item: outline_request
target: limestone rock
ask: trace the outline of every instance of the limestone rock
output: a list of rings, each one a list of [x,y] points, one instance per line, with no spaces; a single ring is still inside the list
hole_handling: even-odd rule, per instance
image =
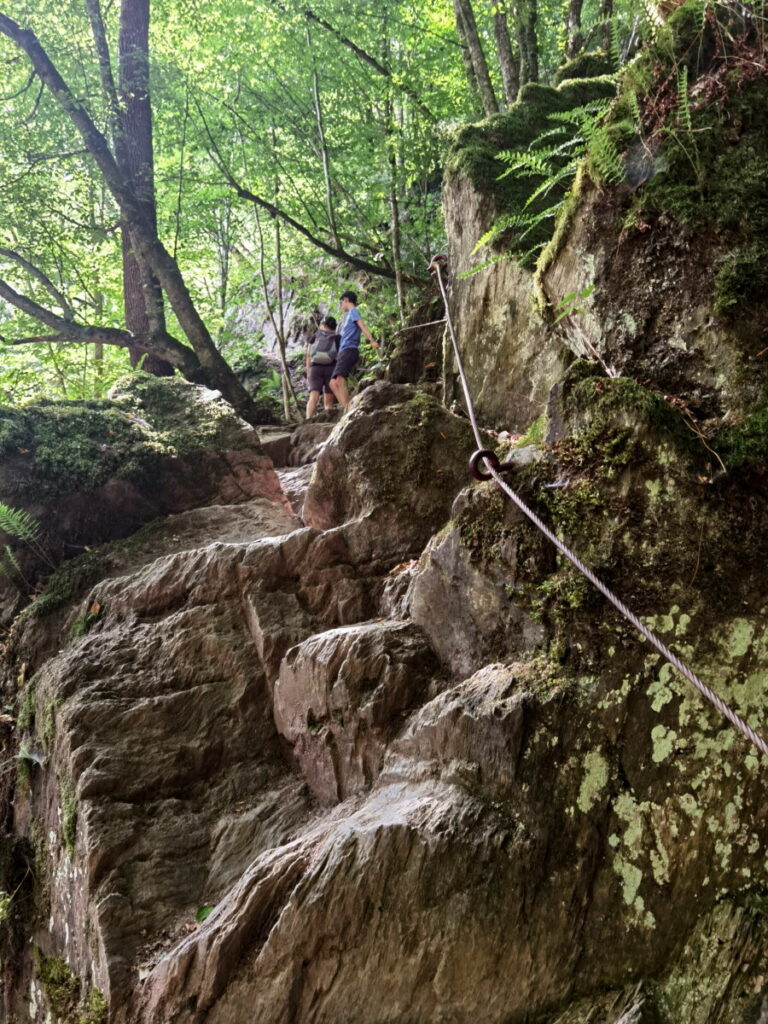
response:
[[[419,628],[404,622],[375,622],[341,628],[313,636],[289,650],[280,667],[280,674],[274,690],[274,713],[278,730],[288,741],[311,789],[323,804],[335,803],[369,787],[379,773],[386,747],[413,706],[422,701],[438,671],[436,659]]]
[[[291,435],[291,443],[287,458],[287,465],[294,467],[303,466],[314,462],[322,446],[330,435],[334,428],[333,420],[320,419],[306,422],[295,428]]]
[[[287,466],[289,453],[291,448],[291,431],[283,427],[263,427],[258,430],[263,453],[270,458],[275,468],[281,468]]]
[[[312,463],[307,464],[295,469],[286,469],[278,472],[281,487],[295,514],[301,517],[305,495],[309,485],[314,467]]]

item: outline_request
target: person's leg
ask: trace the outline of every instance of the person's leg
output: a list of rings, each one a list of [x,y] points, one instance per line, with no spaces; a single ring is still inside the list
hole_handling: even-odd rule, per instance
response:
[[[332,410],[334,406],[334,394],[330,391],[325,391],[323,396],[324,404],[324,408],[327,410]]]
[[[348,348],[339,353],[334,371],[330,384],[333,391],[342,408],[346,408],[350,400],[346,379],[354,368],[359,358],[359,351],[355,348]]]
[[[350,398],[345,378],[341,376],[336,376],[331,381],[331,388],[343,409],[349,404]]]
[[[306,410],[306,418],[309,419],[314,415],[320,396],[320,391],[311,390]]]

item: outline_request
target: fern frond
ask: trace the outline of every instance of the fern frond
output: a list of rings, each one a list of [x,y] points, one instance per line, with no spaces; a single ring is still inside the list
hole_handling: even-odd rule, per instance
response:
[[[519,211],[501,218],[493,224],[491,228],[481,236],[475,245],[472,251],[472,255],[476,254],[479,249],[492,243],[503,233],[509,229],[518,227],[527,224],[529,218],[521,211]]]
[[[11,536],[22,540],[28,543],[34,543],[39,536],[40,528],[36,520],[27,512],[10,506],[0,502],[0,530]]]
[[[468,278],[495,264],[504,260],[508,260],[512,258],[512,254],[508,252],[495,255],[459,275],[462,280]]]
[[[526,201],[524,209],[528,207],[540,197],[546,195],[562,181],[575,175],[577,160],[573,160],[560,169],[554,174],[549,176],[529,197]]]
[[[678,103],[678,114],[680,123],[687,133],[691,133],[693,129],[689,98],[688,77],[688,69],[687,65],[683,65],[678,72],[677,79]]]
[[[18,561],[13,551],[9,545],[5,545],[4,550],[9,563],[16,572],[23,577],[22,571]]]
[[[611,135],[600,124],[593,124],[589,130],[588,151],[594,165],[601,176],[607,183],[614,183],[620,181],[624,176],[624,168],[619,151]]]
[[[593,119],[603,112],[607,110],[613,100],[606,98],[602,98],[591,101],[581,106],[564,111],[557,111],[548,115],[548,119],[557,122],[571,125],[580,125],[585,122]]]
[[[633,90],[629,90],[628,95],[628,99],[634,121],[639,125],[642,119],[642,113],[638,96]]]
[[[611,14],[608,24],[609,51],[613,64],[614,69],[619,69],[622,63],[622,59],[620,39],[618,26],[615,14]]]
[[[548,219],[554,218],[563,206],[563,200],[556,203],[535,215],[531,217],[524,231],[517,236],[516,242],[518,243],[526,238],[539,224]]]

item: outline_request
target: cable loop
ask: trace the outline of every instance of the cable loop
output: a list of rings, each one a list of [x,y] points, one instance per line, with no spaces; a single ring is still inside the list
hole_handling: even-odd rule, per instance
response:
[[[482,472],[479,467],[479,463],[481,459],[485,460],[488,467],[498,472],[503,468],[497,457],[493,451],[485,449],[477,449],[470,458],[469,463],[469,471],[474,478],[479,481],[487,481],[493,479],[492,474]]]
[[[511,470],[517,468],[515,462],[508,462],[500,463],[497,457],[493,451],[486,449],[479,449],[470,457],[469,464],[469,471],[474,478],[479,481],[487,481],[493,479],[493,473],[499,473]],[[490,472],[484,473],[479,467],[480,460],[485,460],[487,466]]]

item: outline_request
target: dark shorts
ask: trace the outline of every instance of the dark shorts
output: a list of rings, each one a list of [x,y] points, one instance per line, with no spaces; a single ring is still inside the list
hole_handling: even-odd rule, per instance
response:
[[[359,350],[355,347],[349,347],[339,352],[336,361],[332,376],[345,378],[349,376],[359,360]]]
[[[335,366],[332,362],[331,364],[310,364],[308,379],[309,390],[331,394],[330,381],[335,372]]]

